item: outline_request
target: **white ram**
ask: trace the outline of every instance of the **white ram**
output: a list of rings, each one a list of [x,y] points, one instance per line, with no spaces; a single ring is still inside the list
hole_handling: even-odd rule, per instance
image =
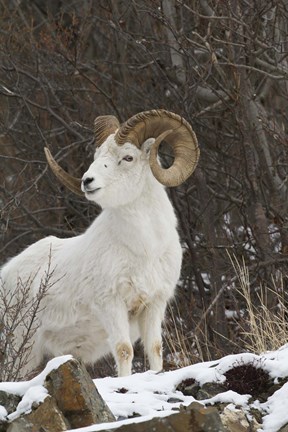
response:
[[[96,150],[94,160],[82,179],[74,178],[61,169],[46,148],[47,159],[54,172],[66,186],[76,193],[85,194],[86,198],[100,205],[103,211],[83,234],[75,237],[63,239],[51,236],[36,242],[12,259],[2,268],[1,276],[6,290],[15,291],[19,277],[23,284],[32,276],[31,291],[35,296],[39,289],[41,277],[47,269],[49,256],[53,282],[42,302],[40,319],[28,365],[30,369],[34,369],[45,355],[54,356],[70,353],[88,363],[92,363],[109,352],[113,352],[119,376],[130,375],[133,356],[133,344],[140,336],[152,370],[158,371],[162,369],[162,347],[161,326],[167,303],[173,296],[176,284],[180,274],[182,254],[177,228],[177,220],[164,186],[177,186],[187,179],[195,168],[199,155],[197,140],[191,126],[180,116],[164,110],[152,110],[136,114],[121,126],[114,116],[98,116],[95,121]],[[158,146],[164,139],[174,150],[174,162],[170,168],[164,170],[158,163]],[[21,330],[16,334],[21,344]]]

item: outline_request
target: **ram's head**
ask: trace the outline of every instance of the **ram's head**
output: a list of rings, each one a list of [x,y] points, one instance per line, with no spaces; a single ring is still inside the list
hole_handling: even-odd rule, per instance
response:
[[[146,167],[159,182],[168,187],[180,185],[191,175],[197,164],[199,157],[199,149],[196,136],[188,122],[178,115],[165,110],[152,110],[139,113],[120,125],[116,117],[112,116],[100,116],[95,119],[96,150],[94,160],[87,172],[83,175],[82,179],[73,177],[64,171],[53,158],[49,150],[45,149],[46,156],[49,164],[53,171],[63,184],[73,192],[81,195],[85,194],[87,198],[97,202],[96,193],[100,194],[103,189],[107,193],[109,185],[114,184],[114,192],[116,188],[115,183],[123,182],[131,186],[131,182],[140,185]],[[158,161],[158,147],[163,140],[172,147],[174,158],[173,164],[167,169],[162,168]],[[123,195],[119,185],[117,196]]]

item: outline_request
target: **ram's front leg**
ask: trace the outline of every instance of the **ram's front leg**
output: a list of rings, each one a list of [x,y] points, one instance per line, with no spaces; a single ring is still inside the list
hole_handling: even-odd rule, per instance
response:
[[[118,372],[118,376],[124,376],[131,375],[132,363],[134,353],[130,337],[129,321],[127,308],[122,300],[116,298],[112,301],[107,306],[102,308],[101,313],[103,320],[103,326],[108,334],[108,338],[112,353],[116,362]]]
[[[144,345],[144,350],[148,357],[150,368],[155,371],[159,371],[163,369],[162,346],[162,322],[164,318],[166,306],[166,303],[156,301],[152,305],[146,306],[139,319],[139,323],[141,338]]]

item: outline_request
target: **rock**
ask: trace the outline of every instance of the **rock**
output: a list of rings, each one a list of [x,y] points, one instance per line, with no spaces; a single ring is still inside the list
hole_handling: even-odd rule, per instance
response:
[[[7,432],[60,432],[65,431],[69,429],[69,425],[57,406],[55,400],[51,396],[47,396],[44,400],[45,401],[36,407],[31,413],[23,415],[15,420],[11,423],[9,425]]]
[[[249,432],[250,430],[250,425],[243,411],[236,409],[238,410],[230,410],[229,408],[225,407],[223,412],[220,415],[223,424],[227,429],[230,432]]]
[[[219,414],[217,408],[211,407],[206,408],[202,405],[194,401],[188,408],[191,412],[191,424],[193,428],[192,431],[199,432],[225,432],[225,429],[223,425]]]
[[[0,432],[6,432],[7,430],[7,428],[9,425],[7,422],[0,420]]]
[[[203,400],[208,399],[220,393],[227,391],[227,390],[224,385],[216,382],[207,382],[201,387],[197,393],[196,398],[198,400]]]
[[[20,396],[15,395],[8,393],[4,391],[0,391],[0,405],[1,405],[6,409],[7,413],[8,414],[9,414],[15,411],[21,399]],[[7,428],[8,428],[9,424],[8,422],[4,420],[0,420],[0,432],[6,432]]]
[[[52,371],[47,375],[45,385],[50,395],[54,397],[59,408],[68,421],[72,428],[78,428],[87,426],[98,423],[115,421],[115,418],[97,390],[84,365],[76,359],[71,359],[63,364],[57,369]]]
[[[281,432],[288,432],[288,424],[284,426],[278,431]]]
[[[175,397],[171,397],[166,401],[169,403],[182,403],[183,401],[184,400]]]
[[[259,410],[255,408],[250,406],[250,410],[249,408],[250,413],[252,416],[254,420],[257,424],[261,424],[262,422],[262,415],[263,415],[260,410]]]
[[[268,400],[268,398],[274,394],[277,391],[283,387],[283,385],[287,383],[288,381],[288,377],[283,377],[285,378],[278,378],[276,383],[274,380],[270,380],[270,386],[264,391],[259,394],[257,394],[257,398],[260,402],[264,402]]]
[[[3,420],[0,420],[0,432],[6,432],[9,425],[9,423]]]
[[[231,410],[226,406],[220,414],[221,419],[223,424],[229,432],[257,432],[261,428],[261,424],[256,420],[250,412],[249,421],[245,413],[240,409],[235,409]],[[259,415],[258,410],[254,410],[257,411]],[[288,432],[288,428],[287,431]]]
[[[21,397],[20,396],[11,394],[4,391],[0,391],[0,405],[4,406],[5,407],[8,414],[9,414],[15,411],[21,399]]]
[[[259,432],[257,431],[261,430],[262,424],[257,422],[258,421],[253,418],[250,423],[250,427],[249,432]],[[283,432],[288,432],[288,429],[285,431]]]
[[[188,408],[183,408],[179,413],[170,415],[164,418],[158,417],[142,423],[135,423],[128,425],[123,425],[117,428],[110,430],[106,430],[106,432],[165,432],[169,431],[178,432],[227,432],[223,426],[219,415],[217,409],[213,407],[206,408],[194,401]],[[102,432],[104,432],[103,428]]]

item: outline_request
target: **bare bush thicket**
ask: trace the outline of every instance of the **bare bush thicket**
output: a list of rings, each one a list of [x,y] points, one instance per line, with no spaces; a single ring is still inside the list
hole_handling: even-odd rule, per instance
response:
[[[198,137],[201,148],[200,163],[194,175],[182,186],[169,192],[177,213],[185,252],[177,299],[179,318],[169,322],[169,332],[179,325],[193,358],[210,358],[241,349],[237,324],[226,317],[241,306],[241,299],[235,295],[235,272],[227,254],[227,249],[248,267],[253,301],[258,302],[254,292],[262,283],[271,287],[266,300],[269,310],[277,310],[277,297],[272,293],[281,281],[267,277],[281,270],[284,296],[283,302],[287,301],[288,224],[287,217],[287,180],[288,0],[220,0],[130,0],[69,1],[61,0],[20,2],[0,0],[0,87],[1,131],[0,135],[1,209],[1,262],[19,252],[27,245],[48,234],[68,236],[81,232],[100,210],[62,188],[48,171],[42,147],[48,146],[65,169],[80,177],[88,166],[93,154],[92,120],[98,115],[113,114],[122,120],[140,111],[156,108],[164,108],[182,115],[191,123]]]
[[[54,271],[51,267],[51,256],[49,256],[48,265],[46,270],[41,279],[38,292],[31,296],[31,286],[39,271],[35,267],[35,270],[27,281],[23,282],[20,277],[18,277],[16,291],[12,293],[7,290],[4,282],[0,278],[0,381],[9,381],[24,378],[21,374],[21,369],[27,364],[32,347],[32,338],[36,331],[39,324],[38,318],[39,314],[43,309],[41,302],[52,285],[50,281]],[[18,332],[18,337],[15,336]]]

